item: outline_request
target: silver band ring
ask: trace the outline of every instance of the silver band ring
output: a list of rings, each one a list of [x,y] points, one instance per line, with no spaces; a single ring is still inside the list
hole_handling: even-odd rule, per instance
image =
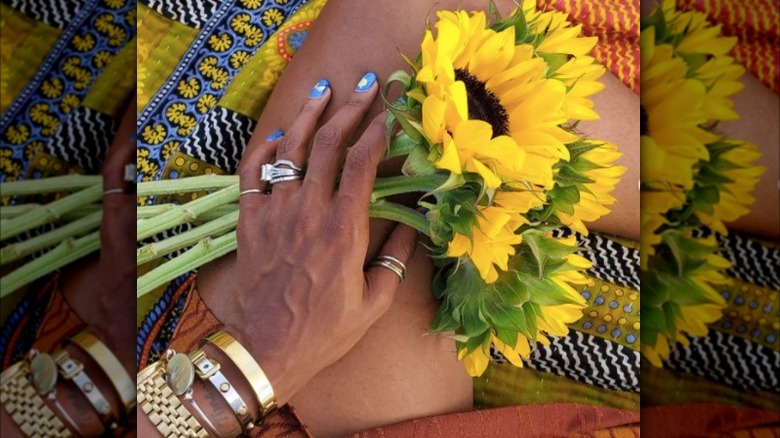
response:
[[[270,181],[270,184],[275,184],[288,181],[300,180],[303,179],[303,175],[299,174],[294,174],[296,175],[288,175],[275,178]]]
[[[109,195],[118,194],[124,194],[126,190],[118,188],[113,188],[115,189],[109,189],[104,191],[103,194],[104,197]]]
[[[246,189],[248,190],[241,191],[239,195],[239,197],[241,197],[248,194],[263,194],[266,192],[262,189]]]
[[[278,159],[273,165],[277,167],[283,165],[287,166],[291,169],[297,171],[302,171],[302,168],[295,165],[292,161],[284,159]]]
[[[380,266],[388,269],[395,273],[402,280],[405,278],[406,268],[405,264],[398,259],[392,256],[386,255],[381,255],[371,263],[371,266]]]

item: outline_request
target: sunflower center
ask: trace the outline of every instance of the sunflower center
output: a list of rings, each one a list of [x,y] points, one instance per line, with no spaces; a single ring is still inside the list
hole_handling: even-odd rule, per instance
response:
[[[647,112],[644,107],[640,105],[640,134],[641,136],[645,136],[648,134],[649,130],[649,120]]]
[[[505,109],[501,104],[497,96],[487,89],[485,84],[465,70],[461,69],[456,69],[455,74],[456,80],[464,82],[467,93],[469,119],[478,119],[489,123],[493,128],[494,136],[507,135],[509,131],[508,115]]]

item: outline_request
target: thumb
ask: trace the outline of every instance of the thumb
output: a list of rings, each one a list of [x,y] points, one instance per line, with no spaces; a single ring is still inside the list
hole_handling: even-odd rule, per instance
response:
[[[365,283],[364,288],[366,302],[370,309],[370,313],[377,318],[386,312],[392,303],[401,280],[400,276],[388,267],[372,264],[365,272]],[[389,256],[402,263],[405,272],[406,266],[416,250],[418,239],[418,234],[416,230],[406,225],[397,224],[392,231],[385,242],[375,262],[382,256]],[[395,266],[398,262],[390,262]]]

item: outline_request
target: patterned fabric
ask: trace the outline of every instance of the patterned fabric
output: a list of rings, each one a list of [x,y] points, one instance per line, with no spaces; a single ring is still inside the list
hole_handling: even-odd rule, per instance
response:
[[[243,152],[244,147],[248,142],[256,124],[255,120],[218,106],[209,112],[181,147],[180,152],[205,162],[210,163],[230,174],[234,174],[237,169],[237,165]],[[172,177],[178,177],[178,173]]]
[[[776,94],[780,94],[780,34],[778,23],[780,19],[780,10],[777,6],[777,0],[749,0],[743,1],[721,0],[677,0],[677,6],[683,10],[690,10],[694,9],[707,14],[709,21],[720,24],[724,35],[738,37],[738,41],[732,53],[735,58]]]
[[[164,16],[181,23],[198,29],[204,26],[210,17],[214,16],[221,3],[230,3],[230,1],[216,0],[149,0],[140,2]]]
[[[28,84],[0,117],[0,181],[11,181],[24,177],[32,158],[55,134],[68,115],[85,98],[96,78],[135,33],[135,2],[128,0],[88,0],[69,23]]]
[[[224,2],[200,31],[166,82],[141,112],[138,119],[139,155],[143,154],[143,163],[139,157],[139,181],[159,178],[166,163],[160,155],[164,147],[176,151],[224,94],[230,82],[263,43],[274,33],[290,14],[302,4],[301,0],[275,2],[255,0],[242,0],[238,2]]]
[[[585,36],[596,36],[600,39],[590,54],[598,60],[638,96],[640,87],[639,73],[639,2],[631,0],[611,0],[603,1],[581,0],[537,0],[537,5],[542,9],[548,9],[553,8],[570,14],[570,19],[573,23],[582,25],[582,31]]]
[[[99,173],[102,162],[119,125],[118,121],[109,115],[84,107],[76,107],[70,114],[68,123],[62,124],[48,143],[43,147],[43,151],[54,156],[59,157],[70,164],[78,166],[86,173],[91,174]]]
[[[77,0],[3,0],[13,8],[36,20],[47,24],[57,28],[64,29],[73,20],[83,3],[83,1]]]

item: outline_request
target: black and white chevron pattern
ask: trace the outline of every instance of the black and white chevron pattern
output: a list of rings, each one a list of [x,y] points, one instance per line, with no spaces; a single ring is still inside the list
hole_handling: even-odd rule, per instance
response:
[[[550,336],[551,346],[539,346],[531,354],[530,358],[524,364],[530,368],[562,376],[591,385],[609,389],[616,389],[631,392],[639,392],[640,353],[605,339],[577,331],[571,330],[568,336],[558,338]],[[502,363],[506,361],[503,355],[491,345],[491,361]]]
[[[141,0],[140,2],[164,16],[180,22],[185,25],[199,29],[210,19],[224,0]]]
[[[64,29],[76,14],[85,2],[82,0],[3,0],[4,3],[32,18],[57,28]]]
[[[685,347],[678,343],[672,347],[668,365],[675,370],[705,377],[727,385],[748,391],[778,391],[778,376],[777,371],[780,367],[780,352],[745,339],[715,330],[710,330],[706,336],[699,338],[690,338],[690,345]]]
[[[248,143],[256,123],[250,118],[225,108],[217,106],[208,113],[180,149],[181,152],[210,164],[214,165],[231,174],[235,173],[243,151]]]
[[[553,231],[553,235],[559,238],[568,236],[574,233],[580,246],[587,250],[580,254],[591,261],[593,265],[587,272],[598,279],[636,290],[640,289],[639,270],[639,250],[625,246],[604,236],[592,232],[587,236],[577,233],[565,228],[560,228]]]
[[[57,132],[44,147],[44,151],[71,164],[81,166],[87,174],[95,174],[99,173],[102,162],[118,128],[118,121],[110,116],[89,108],[79,106],[71,111],[65,123],[61,124]]]
[[[780,289],[780,250],[769,247],[759,242],[733,232],[726,236],[718,235],[719,244],[727,249],[722,254],[732,262],[732,267],[726,271],[729,275],[747,282],[776,290]]]

